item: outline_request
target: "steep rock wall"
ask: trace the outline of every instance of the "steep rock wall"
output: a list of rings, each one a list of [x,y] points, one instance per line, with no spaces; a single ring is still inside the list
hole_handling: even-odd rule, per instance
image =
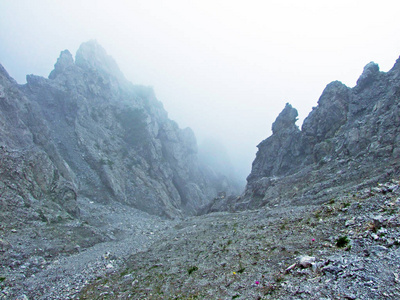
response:
[[[48,221],[66,219],[79,216],[79,209],[77,203],[77,188],[73,174],[58,152],[50,137],[49,129],[45,123],[38,107],[28,99],[21,91],[19,86],[8,74],[0,64],[0,213],[0,222],[6,226],[14,226],[20,222],[32,221],[45,219]]]
[[[36,137],[43,140],[41,146],[54,152],[61,162],[57,167],[66,166],[69,176],[76,185],[78,195],[103,203],[118,201],[153,214],[172,217],[195,213],[197,209],[215,197],[222,186],[228,194],[235,190],[228,178],[198,163],[196,138],[190,128],[180,129],[176,123],[170,119],[151,88],[134,85],[127,81],[115,62],[96,41],[90,41],[81,45],[74,59],[68,50],[62,51],[48,79],[33,75],[27,75],[27,85],[15,87],[31,106],[36,107],[39,118],[46,128],[46,134],[40,134]],[[37,118],[28,114],[30,119]],[[46,142],[52,145],[45,147]]]
[[[337,81],[328,84],[319,99],[318,104],[305,119],[301,131],[295,124],[298,112],[288,103],[272,126],[273,135],[258,144],[258,152],[252,166],[245,192],[241,197],[233,199],[223,205],[224,209],[234,210],[260,207],[266,205],[281,205],[299,203],[323,202],[327,200],[327,195],[333,196],[335,190],[358,185],[362,186],[364,182],[381,180],[383,177],[399,173],[400,157],[400,58],[388,73],[380,72],[378,65],[372,62],[366,65],[354,88],[350,88]]]

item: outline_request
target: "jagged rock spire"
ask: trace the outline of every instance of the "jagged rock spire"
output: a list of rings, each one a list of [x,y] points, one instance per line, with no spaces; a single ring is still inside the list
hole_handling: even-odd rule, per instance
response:
[[[281,132],[281,131],[289,129],[290,130],[298,128],[295,124],[297,120],[298,113],[296,109],[291,106],[291,104],[287,103],[286,104],[286,105],[282,112],[279,115],[275,121],[272,125],[272,130],[274,135],[275,134]]]
[[[55,79],[60,73],[64,72],[64,70],[70,66],[74,65],[74,61],[72,55],[69,51],[70,50],[65,50],[61,52],[59,58],[58,58],[56,63],[54,66],[54,70],[50,73],[49,78],[50,79]]]
[[[374,81],[379,74],[379,68],[378,64],[374,63],[375,62],[370,62],[364,67],[362,75],[361,75],[357,81],[357,87],[359,88],[363,88],[367,86]]]
[[[111,56],[107,54],[103,47],[95,40],[91,40],[82,44],[77,51],[75,59],[76,65],[84,69],[93,69],[101,72],[104,74],[111,75],[116,78],[120,81],[127,81],[115,61]]]

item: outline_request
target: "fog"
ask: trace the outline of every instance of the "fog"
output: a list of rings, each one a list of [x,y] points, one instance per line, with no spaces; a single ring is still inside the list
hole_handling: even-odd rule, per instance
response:
[[[256,150],[256,145],[271,134],[271,124],[288,101],[299,111],[298,126],[316,104],[326,84],[338,79],[352,88],[367,62],[376,61],[382,71],[389,71],[400,54],[400,24],[398,14],[400,7],[399,1],[326,1],[322,0],[308,1],[231,1],[206,0],[198,1],[150,1],[107,1],[1,0],[0,5],[0,62],[19,83],[25,83],[25,74],[35,74],[47,77],[62,50],[68,49],[74,54],[82,42],[95,38],[117,62],[127,78],[133,83],[152,86],[159,100],[163,103],[171,118],[183,128],[189,126],[194,130],[199,144],[211,139],[218,140],[226,148],[236,172],[244,179],[249,174]]]

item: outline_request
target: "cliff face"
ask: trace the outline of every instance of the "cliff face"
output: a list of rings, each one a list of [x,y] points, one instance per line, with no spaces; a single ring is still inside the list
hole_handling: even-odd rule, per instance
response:
[[[21,221],[34,220],[48,220],[70,218],[70,216],[76,217],[80,214],[77,204],[77,187],[74,181],[72,172],[60,156],[55,146],[51,141],[49,129],[40,116],[39,108],[24,95],[17,84],[7,73],[0,65],[0,212],[0,219],[2,224],[15,224]]]
[[[288,103],[272,125],[273,134],[258,145],[258,152],[252,166],[252,170],[247,179],[248,183],[244,195],[230,202],[231,209],[255,208],[268,204],[303,203],[325,201],[324,195],[332,194],[336,189],[344,189],[348,186],[359,185],[369,180],[374,181],[393,173],[398,173],[400,161],[400,58],[388,73],[379,72],[379,66],[372,62],[366,65],[354,88],[349,88],[337,81],[327,85],[320,98],[317,105],[305,120],[301,130],[295,124],[298,112]]]
[[[44,193],[51,194],[55,201],[67,212],[77,216],[79,209],[76,205],[77,196],[103,203],[120,202],[156,215],[172,217],[193,213],[215,196],[221,187],[221,180],[229,181],[223,176],[217,175],[198,163],[196,138],[190,128],[180,129],[177,124],[169,119],[162,105],[156,98],[151,88],[134,85],[127,81],[115,62],[94,40],[81,45],[74,60],[69,50],[62,51],[48,79],[32,75],[27,75],[27,84],[19,87],[2,68],[1,87],[1,143],[2,159],[10,158],[1,165],[2,177],[10,177],[17,165],[21,167],[21,178],[31,173],[33,180],[20,180],[21,184],[30,184]],[[233,190],[226,182],[222,185],[228,193]],[[19,187],[18,191],[27,191],[27,187]]]

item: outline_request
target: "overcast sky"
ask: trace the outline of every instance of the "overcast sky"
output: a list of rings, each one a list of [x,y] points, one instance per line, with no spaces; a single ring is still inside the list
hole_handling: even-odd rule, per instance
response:
[[[209,136],[218,139],[225,145],[237,170],[242,174],[249,174],[256,150],[256,145],[271,134],[271,124],[288,101],[299,111],[299,126],[317,102],[325,86],[333,80],[341,81],[350,87],[354,86],[365,65],[372,60],[378,63],[382,71],[389,71],[400,54],[400,1],[361,1],[343,0],[287,1],[283,0],[271,1],[168,0],[162,1],[117,0],[109,1],[0,0],[0,62],[19,83],[25,83],[25,74],[35,74],[47,77],[62,50],[68,49],[74,54],[82,42],[95,38],[117,62],[127,78],[133,83],[153,86],[158,99],[163,103],[171,118],[183,128],[189,126],[195,131],[199,143]]]

